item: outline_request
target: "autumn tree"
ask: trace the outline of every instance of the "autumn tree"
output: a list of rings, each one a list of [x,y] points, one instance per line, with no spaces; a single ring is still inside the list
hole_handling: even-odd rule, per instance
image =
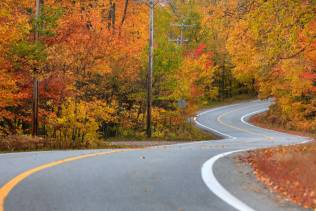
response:
[[[233,29],[227,44],[233,62],[235,66],[234,73],[237,77],[247,83],[254,79],[261,98],[274,97],[277,103],[272,107],[271,114],[277,122],[291,128],[303,130],[315,130],[315,104],[314,95],[308,90],[311,90],[311,81],[304,80],[304,73],[314,71],[314,66],[307,55],[311,54],[314,50],[315,32],[311,26],[315,18],[315,2],[311,1],[305,1],[303,2],[290,0],[284,1],[252,1],[242,13],[238,10],[238,3],[233,11],[241,17],[233,25]]]

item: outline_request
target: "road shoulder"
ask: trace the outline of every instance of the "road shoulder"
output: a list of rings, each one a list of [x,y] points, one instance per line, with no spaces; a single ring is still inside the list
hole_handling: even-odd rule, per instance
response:
[[[272,211],[277,210],[298,211],[309,210],[300,207],[282,198],[277,194],[270,191],[264,186],[264,184],[257,180],[255,176],[252,171],[251,167],[246,163],[241,161],[239,158],[240,155],[244,155],[244,153],[239,153],[233,155],[222,158],[217,161],[214,166],[214,170],[216,178],[218,178],[219,182],[232,194],[239,197],[238,198],[242,201],[254,209],[258,211],[265,211],[267,210]]]

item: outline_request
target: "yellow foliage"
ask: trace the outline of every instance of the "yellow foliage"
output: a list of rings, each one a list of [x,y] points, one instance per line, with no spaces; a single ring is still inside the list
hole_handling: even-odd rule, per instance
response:
[[[76,101],[75,99],[69,98],[62,106],[60,111],[56,111],[57,115],[54,113],[49,116],[48,123],[48,132],[49,136],[60,139],[66,141],[72,141],[75,145],[78,141],[79,143],[86,142],[90,143],[98,138],[97,131],[99,127],[101,121],[113,121],[112,117],[115,111],[115,107],[111,107],[100,101],[96,101],[92,103],[81,101]]]

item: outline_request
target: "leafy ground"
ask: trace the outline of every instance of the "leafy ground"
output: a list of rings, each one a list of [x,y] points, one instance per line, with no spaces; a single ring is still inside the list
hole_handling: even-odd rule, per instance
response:
[[[280,193],[281,195],[302,206],[308,208],[312,208],[316,209],[316,142],[312,140],[312,142],[305,144],[290,146],[282,146],[275,148],[263,149],[250,152],[243,159],[251,165],[257,178],[269,187],[273,191]],[[251,122],[261,127],[271,128],[263,118],[264,115],[257,115],[251,119]],[[302,133],[295,131],[290,131],[280,128],[275,128],[280,131],[293,133],[299,135],[309,135],[313,137],[315,134]]]
[[[290,134],[303,136],[307,137],[316,138],[316,134],[310,131],[304,131],[291,130],[286,128],[282,125],[274,122],[268,118],[267,113],[262,113],[251,117],[249,120],[253,124],[263,128],[272,129],[281,132],[289,133]]]
[[[316,142],[307,144],[294,146],[281,147],[259,150],[251,152],[247,155],[246,161],[249,162],[252,167],[257,178],[269,187],[273,191],[275,191],[294,202],[307,208],[316,208]]]

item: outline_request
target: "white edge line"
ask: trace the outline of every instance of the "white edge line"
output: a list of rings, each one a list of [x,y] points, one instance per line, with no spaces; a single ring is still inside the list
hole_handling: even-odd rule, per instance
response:
[[[261,113],[262,113],[269,110],[269,108],[267,108],[259,110],[246,114],[243,116],[241,118],[242,123],[246,124],[247,125],[255,128],[259,128],[259,129],[268,131],[283,135],[289,135],[289,134],[273,130],[259,127],[250,123],[245,120],[247,118],[253,115],[255,115]],[[298,135],[294,135],[290,134],[290,135],[295,137],[295,136],[300,138],[304,138],[307,139],[307,140],[300,143],[300,144],[304,144],[309,142],[313,140],[312,139],[304,136]]]
[[[241,104],[248,103],[248,102],[243,102],[239,103],[230,105],[223,106],[211,109],[198,113],[193,119],[196,124],[201,127],[217,134],[226,138],[234,140],[237,138],[232,136],[221,132],[212,128],[206,126],[200,123],[197,119],[199,116],[204,114],[218,110],[225,108],[233,107]],[[149,149],[154,149],[167,147],[178,146],[184,146],[193,145],[199,143],[206,143],[210,141],[211,140],[207,140],[205,141],[198,141],[187,143],[171,144],[167,145],[153,146],[146,148]],[[249,102],[254,102],[260,101],[258,100],[253,100]],[[219,140],[212,140],[212,142],[221,141]]]
[[[194,122],[199,126],[203,128],[214,132],[219,135],[223,136],[223,137],[235,140],[237,138],[235,137],[234,137],[230,135],[223,133],[217,130],[210,127],[204,125],[200,123],[200,122],[196,119],[200,116],[204,114],[212,112],[218,110],[225,108],[234,107],[232,106],[240,105],[238,104],[234,104],[232,105],[224,106],[213,109],[208,110],[200,113],[193,118]]]
[[[209,189],[211,191],[221,199],[228,204],[234,208],[238,210],[247,211],[256,211],[241,201],[230,193],[219,183],[214,174],[213,167],[216,161],[219,159],[231,154],[249,150],[251,149],[243,149],[245,150],[240,150],[223,153],[215,156],[211,158],[202,165],[201,172],[202,178],[204,182]],[[195,123],[201,127],[205,128],[223,136],[226,137],[236,140],[238,138],[221,132],[209,127],[202,124],[196,118],[202,114],[203,114],[214,111],[220,109],[218,108],[219,109],[214,109],[206,111],[202,113],[201,113],[194,118]],[[225,106],[228,107],[232,107],[230,106]]]
[[[216,161],[224,157],[235,153],[248,151],[253,149],[251,148],[247,148],[249,149],[238,150],[222,153],[215,156],[206,161],[203,165],[201,169],[201,172],[202,178],[207,187],[216,195],[225,202],[234,208],[238,210],[245,211],[256,211],[230,193],[219,183],[214,174],[213,167]],[[197,121],[197,117],[202,114],[204,114],[218,109],[214,109],[201,113],[194,118],[194,120],[198,125],[202,127],[220,134],[224,136],[225,137],[230,137],[233,139],[238,139],[235,137],[231,136],[227,134],[225,134],[214,129],[206,126],[202,124]],[[257,127],[245,121],[245,118],[258,113],[261,113],[268,110],[268,108],[264,109],[263,109],[249,113],[241,117],[241,121],[245,124],[255,127]],[[303,142],[301,144],[309,142],[311,140],[308,140]]]
[[[260,102],[260,100],[252,100],[250,101],[242,102],[234,104],[223,106],[218,107],[216,108],[210,109],[204,110],[206,111],[201,112],[196,115],[197,117],[204,114],[218,110],[225,108],[228,108],[233,107],[247,103],[251,102],[255,103],[253,102]]]
[[[219,159],[231,154],[249,150],[251,149],[245,149],[243,150],[238,150],[224,153],[217,155],[213,157],[203,164],[201,171],[203,181],[212,192],[225,202],[233,207],[238,210],[247,211],[254,211],[254,209],[253,209],[241,201],[230,193],[219,183],[214,174],[213,167],[216,161]]]
[[[265,108],[265,109],[258,110],[244,115],[244,116],[241,117],[241,121],[245,124],[253,127],[260,128],[256,126],[251,124],[246,121],[245,122],[245,118],[247,118],[253,115],[257,114],[262,113],[269,110],[269,108]],[[261,127],[260,129],[262,129]]]
[[[246,103],[244,102],[240,102],[242,103],[235,104],[224,106],[219,107],[214,109],[207,110],[196,115],[193,119],[196,124],[201,127],[210,131],[212,131],[219,135],[224,136],[222,137],[232,139],[234,140],[238,138],[233,136],[232,136],[228,134],[223,133],[213,128],[211,128],[207,126],[200,123],[197,119],[200,116],[204,114],[219,110],[224,108],[228,108],[237,106]],[[261,100],[252,100],[254,101],[249,101],[252,102],[258,102]],[[247,103],[249,103],[248,101]],[[258,113],[260,113],[259,111]]]
[[[197,125],[201,127],[214,132],[215,133],[224,137],[228,137],[227,138],[235,140],[237,138],[230,135],[226,134],[212,128],[206,126],[202,124],[198,121],[197,122],[197,117],[194,117],[194,120]]]

